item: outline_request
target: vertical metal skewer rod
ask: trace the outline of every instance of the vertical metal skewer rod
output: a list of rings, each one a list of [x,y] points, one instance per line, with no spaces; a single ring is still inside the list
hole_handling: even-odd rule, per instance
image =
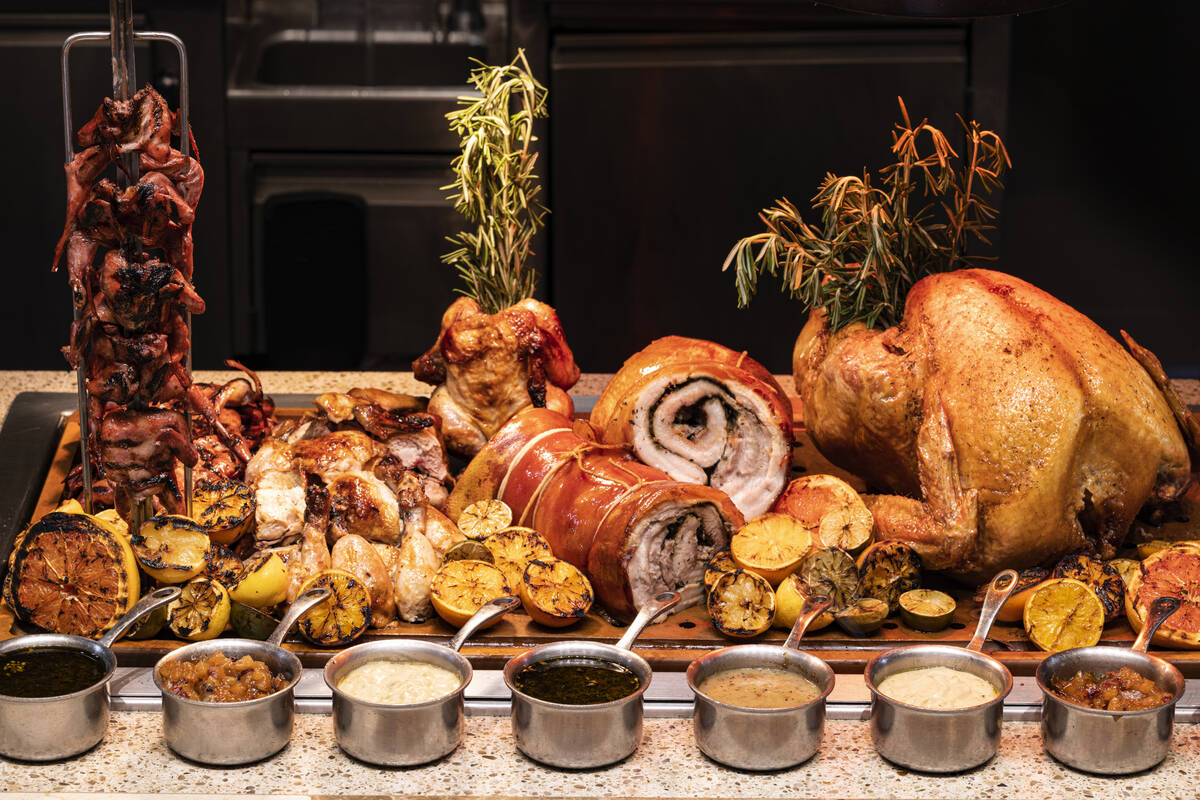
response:
[[[132,0],[110,0],[110,31],[80,32],[67,37],[62,47],[61,58],[65,162],[68,166],[74,159],[74,128],[71,111],[69,54],[76,43],[109,40],[112,54],[114,100],[128,100],[132,95],[136,77],[134,41],[157,41],[171,44],[177,51],[180,68],[180,151],[184,157],[190,156],[189,79],[186,48],[182,40],[173,34],[164,32],[134,32],[132,26]],[[86,386],[85,363],[76,368],[77,396],[85,512],[93,512],[94,482],[90,452],[90,427]],[[140,173],[139,154],[132,153],[123,157],[125,170],[117,179],[122,180],[126,174],[136,180]],[[187,515],[192,514],[192,469],[185,466],[184,489]],[[190,380],[192,368],[192,354],[191,345],[192,321],[190,312],[185,312],[188,335],[188,348],[185,358],[185,368]],[[149,500],[132,509],[136,529],[148,517]],[[83,315],[85,296],[72,297],[74,322],[78,322]],[[191,437],[191,416],[189,411],[186,415],[189,441]]]

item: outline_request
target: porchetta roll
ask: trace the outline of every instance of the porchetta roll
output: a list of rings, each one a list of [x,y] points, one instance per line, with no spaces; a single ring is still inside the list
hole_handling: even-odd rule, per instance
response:
[[[753,358],[712,342],[671,335],[655,341],[626,361],[601,394],[589,418],[601,443],[629,445],[640,460],[663,471],[676,480],[709,485],[726,492],[747,519],[766,513],[786,485],[790,466],[792,435],[790,400],[773,376]]]
[[[532,409],[516,415],[493,437],[467,467],[451,495],[447,511],[453,520],[472,501],[493,497],[503,500],[512,509],[514,524],[533,527],[547,538],[556,556],[574,564],[588,574],[600,602],[616,617],[631,620],[638,608],[659,592],[700,582],[706,561],[717,551],[727,546],[732,533],[745,522],[742,515],[726,494],[711,487],[676,481],[660,470],[638,462],[624,445],[606,445],[577,434],[568,418],[547,409]]]

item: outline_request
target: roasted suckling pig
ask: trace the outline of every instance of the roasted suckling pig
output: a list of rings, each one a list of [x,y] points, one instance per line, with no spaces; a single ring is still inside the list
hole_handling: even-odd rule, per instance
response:
[[[580,376],[557,315],[550,306],[532,299],[523,300],[495,314],[484,314],[473,299],[463,297],[452,304],[443,315],[441,331],[433,347],[413,363],[414,376],[437,387],[430,398],[429,411],[442,419],[442,433],[450,451],[466,457],[473,456],[511,416],[529,407],[543,407],[571,417],[574,405],[566,392]]]
[[[1168,382],[1152,379],[1153,357],[1136,347],[1146,368],[1086,316],[1028,283],[1001,272],[973,269],[926,276],[910,290],[900,324],[880,331],[855,323],[832,334],[822,311],[814,311],[795,345],[794,368],[807,430],[824,455],[889,494],[866,497],[880,539],[900,539],[913,545],[929,568],[944,570],[970,581],[984,580],[1003,568],[1023,568],[1084,549],[1112,558],[1142,507],[1180,498],[1190,480],[1189,444],[1195,450],[1194,424]]]
[[[381,391],[356,389],[348,393],[325,393],[314,400],[316,411],[301,420],[280,425],[264,441],[246,468],[246,480],[256,491],[256,546],[285,548],[293,596],[310,576],[330,566],[344,569],[362,580],[372,598],[372,624],[379,628],[397,617],[414,623],[430,617],[429,583],[443,553],[463,536],[438,509],[446,503],[451,477],[436,418],[424,410],[423,400]]]
[[[600,442],[630,446],[641,461],[662,470],[676,480],[711,485],[727,493],[747,519],[766,513],[785,486],[791,462],[791,403],[772,375],[756,360],[712,342],[671,335],[655,341],[628,359],[602,392],[589,418]]]
[[[623,446],[601,444],[576,434],[571,420],[548,409],[531,409],[512,418],[468,465],[452,495],[448,510],[453,518],[472,501],[495,497],[511,507],[514,524],[535,528],[547,538],[556,556],[574,564],[589,576],[599,599],[612,614],[628,621],[654,594],[700,581],[707,559],[728,544],[731,536],[744,522],[743,516],[726,494],[712,487],[676,481],[660,470],[641,463]]]
[[[56,269],[65,251],[77,320],[64,353],[69,363],[83,371],[87,396],[88,456],[100,469],[96,482],[105,487],[124,516],[134,503],[155,499],[172,511],[183,505],[176,477],[176,463],[193,466],[199,457],[190,439],[188,412],[198,414],[198,422],[240,461],[247,461],[250,452],[240,435],[227,429],[210,397],[192,383],[187,365],[190,337],[186,315],[203,313],[205,304],[192,285],[191,227],[204,181],[198,160],[171,146],[177,119],[154,89],[148,85],[126,101],[106,99],[77,135],[80,151],[66,167],[68,195],[66,221],[52,263]],[[101,176],[114,163],[128,176],[130,185],[124,188]],[[136,153],[141,175],[132,175],[121,157]]]

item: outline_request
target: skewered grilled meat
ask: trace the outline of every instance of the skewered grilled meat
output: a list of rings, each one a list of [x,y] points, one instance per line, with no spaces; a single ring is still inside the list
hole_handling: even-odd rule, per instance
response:
[[[145,153],[157,160],[168,159],[174,118],[165,101],[151,86],[147,85],[127,100],[105,98],[93,116],[77,133],[77,142],[84,147],[99,146],[108,151],[110,159],[115,159],[116,155],[134,152]]]
[[[118,509],[128,519],[130,505],[157,496],[168,510],[178,510],[182,502],[175,478],[176,462],[194,466],[200,456],[191,441],[185,408],[199,415],[210,435],[242,462],[249,461],[249,450],[239,433],[228,431],[210,397],[192,383],[186,364],[191,342],[186,313],[202,313],[206,305],[191,284],[192,259],[191,227],[205,178],[198,162],[170,145],[175,119],[164,99],[148,85],[127,100],[106,99],[77,135],[81,150],[66,167],[68,195],[66,221],[53,258],[56,270],[66,247],[69,279],[77,316],[64,354],[71,365],[82,370],[88,398],[87,453],[112,488]],[[114,162],[133,182],[123,189],[100,175]],[[141,174],[136,180],[120,156],[136,154]],[[94,264],[103,247],[106,251],[99,266]]]
[[[176,511],[182,507],[182,498],[174,482],[173,471],[175,459],[189,466],[196,464],[197,454],[187,436],[187,420],[180,412],[168,409],[136,410],[121,409],[107,414],[101,422],[99,434],[101,461],[105,474],[116,486],[116,507],[126,515],[130,504],[158,495],[169,510]]]

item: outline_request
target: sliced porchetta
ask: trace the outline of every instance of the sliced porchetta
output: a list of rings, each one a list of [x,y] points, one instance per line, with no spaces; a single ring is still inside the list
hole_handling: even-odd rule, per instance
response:
[[[748,356],[708,341],[672,336],[655,341],[628,360],[605,388],[589,418],[600,442],[630,446],[641,461],[662,470],[675,480],[710,485],[725,492],[748,519],[766,513],[785,487],[790,469],[792,434],[790,401],[770,372]]]
[[[533,527],[546,537],[556,556],[572,563],[589,575],[598,599],[615,617],[629,620],[654,594],[699,582],[708,558],[728,544],[733,532],[744,523],[743,516],[727,495],[716,488],[673,480],[663,471],[636,461],[626,447],[601,444],[578,435],[567,418],[547,409],[532,409],[519,414],[502,427],[466,468],[449,500],[448,513],[454,519],[468,503],[486,497],[498,497],[512,508],[515,524]]]

